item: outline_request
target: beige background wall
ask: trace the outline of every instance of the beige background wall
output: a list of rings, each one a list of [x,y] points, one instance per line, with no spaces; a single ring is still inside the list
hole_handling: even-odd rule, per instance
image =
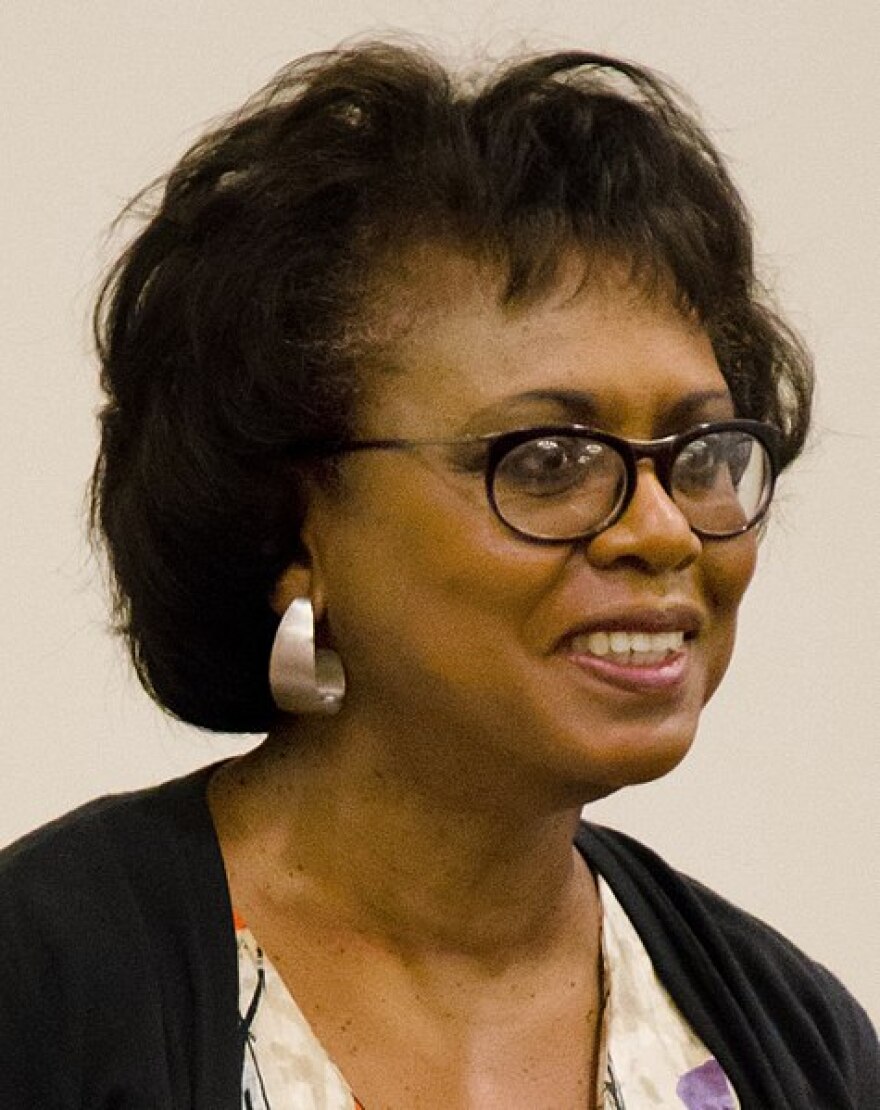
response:
[[[880,552],[880,81],[877,76],[880,10],[873,0],[826,2],[627,0],[444,0],[246,0],[8,0],[0,6],[0,377],[0,529],[0,712],[3,759],[0,780],[0,843],[97,793],[162,779],[242,746],[179,727],[159,714],[134,685],[119,648],[106,634],[101,583],[83,539],[83,489],[93,453],[96,394],[86,318],[98,271],[110,257],[104,230],[127,196],[170,165],[207,119],[233,106],[289,58],[364,30],[407,29],[420,32],[455,55],[481,48],[496,56],[521,40],[538,47],[569,44],[630,55],[671,74],[697,100],[753,207],[765,269],[816,352],[822,386],[813,448],[784,486],[743,621],[737,659],[688,763],[669,779],[594,807],[596,817],[642,836],[680,865],[772,922],[841,975],[878,1019],[878,819]]]

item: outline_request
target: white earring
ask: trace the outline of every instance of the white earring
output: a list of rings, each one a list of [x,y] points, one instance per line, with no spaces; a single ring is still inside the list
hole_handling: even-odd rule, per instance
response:
[[[269,678],[272,695],[277,706],[285,712],[301,714],[334,714],[340,709],[345,689],[345,677],[340,658],[335,651],[315,648],[315,631],[314,612],[310,599],[301,597],[294,600],[284,613],[276,633],[270,657]]]

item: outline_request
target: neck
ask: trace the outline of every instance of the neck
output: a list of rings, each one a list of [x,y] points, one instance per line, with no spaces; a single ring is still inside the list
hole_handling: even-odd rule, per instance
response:
[[[580,811],[542,806],[535,797],[519,798],[508,789],[489,790],[486,778],[468,768],[454,777],[410,773],[377,757],[376,748],[365,735],[342,740],[331,722],[298,723],[295,735],[275,734],[254,752],[220,769],[211,787],[211,804],[225,853],[258,862],[263,893],[278,908],[288,904],[298,913],[305,904],[404,952],[452,951],[491,961],[513,960],[553,942],[562,932],[595,923],[598,907],[592,878],[571,846]]]

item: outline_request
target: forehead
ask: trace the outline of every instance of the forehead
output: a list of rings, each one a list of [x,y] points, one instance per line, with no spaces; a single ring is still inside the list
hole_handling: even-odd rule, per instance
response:
[[[587,272],[577,254],[564,259],[550,288],[526,303],[504,304],[502,269],[437,245],[425,245],[409,252],[373,302],[374,331],[386,370],[375,375],[364,417],[367,434],[425,437],[493,432],[537,422],[567,419],[602,425],[625,434],[649,437],[674,412],[698,410],[690,422],[732,415],[732,403],[706,332],[675,305],[669,292],[635,283],[627,268],[615,263],[593,264]]]

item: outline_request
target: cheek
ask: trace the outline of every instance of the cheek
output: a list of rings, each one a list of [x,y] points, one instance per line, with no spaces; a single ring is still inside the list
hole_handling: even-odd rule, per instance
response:
[[[711,641],[708,663],[706,702],[712,696],[726,672],[734,647],[738,609],[754,573],[757,560],[757,540],[753,532],[739,538],[716,544],[706,556],[705,575],[707,595],[712,616]]]
[[[713,594],[717,604],[723,609],[736,611],[756,569],[757,557],[757,539],[753,531],[737,538],[725,541],[716,542],[710,554],[712,561],[711,573]]]
[[[417,477],[397,473],[393,484],[376,482],[341,510],[331,527],[324,557],[328,572],[328,605],[337,611],[339,635],[356,640],[356,651],[365,651],[380,638],[388,654],[404,658],[420,669],[451,671],[482,659],[480,651],[450,651],[450,646],[484,644],[487,658],[498,654],[527,622],[560,558],[556,551],[519,542],[496,521],[479,490],[472,499],[455,488],[434,483],[428,498]]]

